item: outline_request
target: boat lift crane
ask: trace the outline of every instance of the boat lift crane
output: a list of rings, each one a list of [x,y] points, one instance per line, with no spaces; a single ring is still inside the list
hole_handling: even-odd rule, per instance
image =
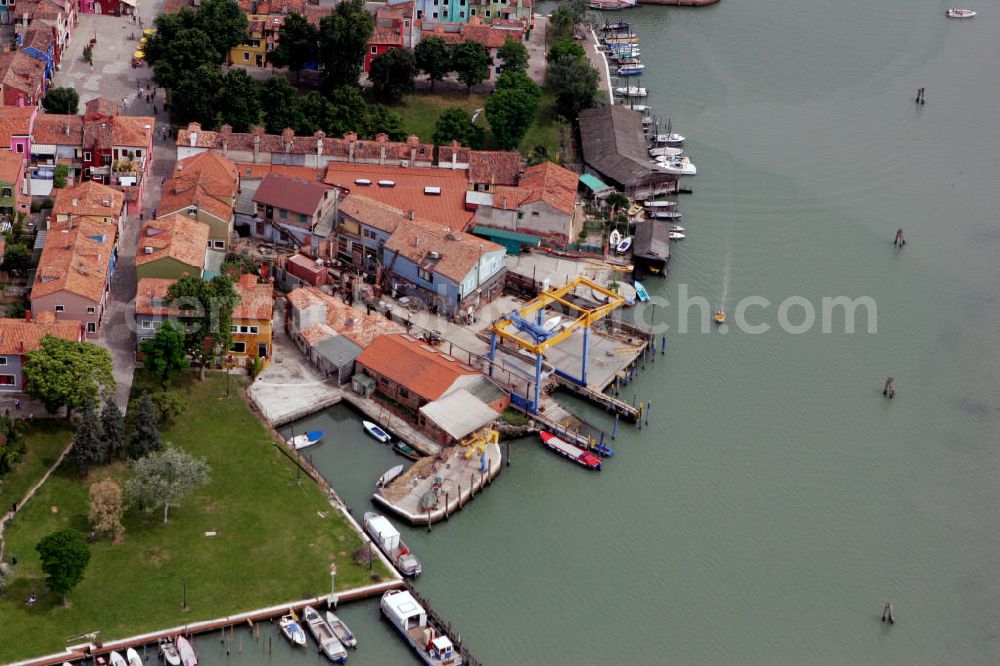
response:
[[[543,356],[547,349],[566,340],[578,329],[583,329],[583,350],[579,378],[556,369],[556,373],[581,386],[587,386],[587,371],[589,352],[589,332],[592,325],[628,303],[624,297],[584,277],[577,277],[561,287],[544,291],[522,308],[499,318],[492,326],[489,357],[491,376],[497,348],[498,339],[509,341],[535,356],[535,374],[534,399],[526,403],[527,411],[538,414]],[[556,330],[547,330],[544,324],[545,309],[552,304],[559,304],[577,314],[576,318]],[[605,297],[605,302],[593,308],[588,308],[565,298],[579,286],[589,288],[591,292]]]

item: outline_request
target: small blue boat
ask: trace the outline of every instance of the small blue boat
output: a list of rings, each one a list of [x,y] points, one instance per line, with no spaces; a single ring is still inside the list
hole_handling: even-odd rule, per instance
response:
[[[644,64],[638,63],[630,63],[617,68],[617,76],[622,77],[637,75],[642,74],[645,68]]]
[[[646,302],[650,300],[649,294],[644,286],[641,282],[637,281],[633,285],[636,292],[636,296],[640,302]]]
[[[288,443],[292,445],[297,450],[319,443],[325,433],[322,431],[307,431],[306,433],[298,435],[288,439]]]

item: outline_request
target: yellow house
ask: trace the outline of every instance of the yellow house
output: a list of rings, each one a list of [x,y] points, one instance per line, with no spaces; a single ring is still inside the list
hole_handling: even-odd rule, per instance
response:
[[[267,32],[270,28],[269,16],[264,15],[248,15],[248,38],[242,43],[230,49],[229,60],[230,64],[261,68],[266,66],[267,62],[268,46],[269,41]]]
[[[234,286],[240,301],[232,312],[232,346],[230,352],[236,364],[243,365],[251,358],[259,358],[266,364],[271,356],[272,332],[271,322],[273,311],[273,286],[269,283],[258,283],[256,275],[244,274]]]

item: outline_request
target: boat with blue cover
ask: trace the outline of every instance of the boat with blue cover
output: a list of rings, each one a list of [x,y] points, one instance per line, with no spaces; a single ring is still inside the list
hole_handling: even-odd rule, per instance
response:
[[[324,434],[324,431],[308,431],[303,434],[291,437],[287,441],[297,450],[302,449],[316,444],[320,442]]]

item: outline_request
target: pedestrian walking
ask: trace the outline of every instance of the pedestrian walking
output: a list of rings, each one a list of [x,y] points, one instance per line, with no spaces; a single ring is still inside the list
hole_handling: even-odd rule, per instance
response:
[[[21,407],[21,400],[19,399],[15,399],[15,409],[16,411],[20,411]]]

